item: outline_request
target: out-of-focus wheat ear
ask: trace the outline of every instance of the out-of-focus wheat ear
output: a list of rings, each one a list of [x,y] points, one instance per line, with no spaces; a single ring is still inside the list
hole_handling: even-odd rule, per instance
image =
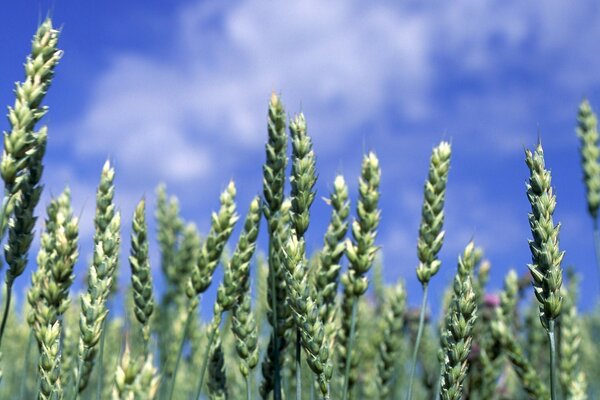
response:
[[[468,368],[468,356],[471,350],[472,332],[477,316],[477,304],[472,282],[472,276],[475,263],[474,245],[471,241],[465,249],[463,255],[459,257],[457,274],[454,279],[452,300],[446,318],[442,338],[443,361],[441,379],[441,396],[443,400],[457,400],[463,397],[463,384]]]
[[[159,378],[155,367],[153,366],[152,355],[150,354],[137,359],[132,358],[128,343],[126,343],[124,351],[115,373],[114,382],[111,398],[114,400],[133,399],[144,399],[153,400],[156,396],[159,384]]]
[[[598,270],[598,276],[600,280],[600,231],[598,221],[598,210],[600,206],[600,148],[599,141],[600,137],[597,127],[597,118],[588,100],[584,99],[581,103],[578,110],[576,134],[580,140],[580,154],[583,173],[583,180],[585,185],[587,205],[588,211],[593,221],[593,229],[596,260],[596,266]]]
[[[597,126],[597,118],[591,107],[588,99],[582,101],[578,109],[576,133],[580,141],[580,150],[581,162],[583,173],[583,180],[586,188],[588,212],[595,222],[598,216],[598,209],[600,206],[600,164],[599,160],[600,156],[599,137]]]
[[[224,363],[224,356],[221,344],[221,339],[217,337],[211,350],[211,355],[208,374],[209,377],[208,382],[208,391],[209,399],[214,400],[224,400],[228,398],[227,393],[227,382]]]
[[[162,184],[156,188],[157,204],[155,215],[157,226],[157,234],[161,257],[161,269],[169,285],[166,295],[172,290],[176,290],[181,277],[177,268],[178,238],[184,231],[184,224],[179,215],[179,204],[177,198],[168,196],[166,186]]]
[[[350,208],[350,204],[348,198],[348,189],[343,176],[339,175],[335,177],[333,189],[327,202],[332,207],[331,218],[324,239],[324,244],[318,256],[318,269],[315,282],[316,290],[320,306],[320,317],[325,322],[329,322],[333,321],[335,310],[335,301],[338,288],[339,273],[341,268],[340,262],[345,250],[345,245],[344,240],[349,226],[348,219]]]
[[[505,279],[504,290],[500,297],[501,301],[500,307],[496,308],[496,316],[491,325],[492,334],[494,338],[501,346],[502,350],[511,362],[515,370],[524,389],[531,398],[536,399],[546,399],[550,397],[550,393],[547,387],[542,381],[536,369],[531,362],[527,359],[521,346],[515,337],[514,330],[510,328],[510,324],[513,318],[515,301],[515,293],[518,293],[515,279],[515,274],[509,273]]]
[[[47,127],[42,127],[36,132],[36,125],[47,111],[47,107],[41,105],[53,77],[55,68],[63,53],[57,47],[59,32],[53,28],[51,21],[48,17],[39,27],[33,38],[31,52],[25,63],[25,82],[17,83],[15,88],[16,99],[13,107],[9,107],[8,119],[11,126],[10,132],[4,132],[4,147],[0,164],[0,174],[4,182],[5,189],[2,203],[0,207],[0,242],[8,226],[8,239],[4,249],[5,259],[9,267],[5,276],[7,292],[4,312],[0,326],[0,344],[4,333],[10,305],[14,280],[23,273],[28,261],[28,253],[31,246],[36,219],[34,211],[39,201],[43,187],[40,183],[43,171],[43,157],[45,153],[47,138]]]
[[[587,399],[587,380],[585,372],[580,368],[581,362],[580,354],[581,334],[581,321],[578,315],[576,306],[577,298],[577,280],[574,276],[570,282],[568,291],[563,288],[563,295],[564,301],[560,327],[560,378],[564,393],[569,400],[582,400]]]
[[[562,303],[562,297],[560,291],[562,283],[562,272],[561,263],[565,252],[560,250],[558,237],[561,224],[554,224],[553,215],[556,204],[556,200],[551,183],[551,174],[545,167],[544,153],[541,143],[538,143],[534,151],[526,150],[526,163],[530,171],[530,175],[527,185],[527,195],[532,210],[528,217],[533,239],[528,241],[532,256],[532,262],[529,266],[535,295],[540,305],[540,320],[547,333],[549,341],[550,363],[551,399],[555,400],[557,395],[555,333],[555,322],[560,314]]]
[[[406,302],[406,291],[403,283],[400,282],[390,289],[386,297],[386,301],[383,307],[383,332],[382,341],[379,346],[379,358],[377,368],[378,372],[377,376],[379,389],[379,395],[381,399],[392,399],[394,394],[394,380],[400,366],[398,362],[403,341],[404,318]]]
[[[154,308],[153,289],[150,263],[148,253],[148,247],[147,228],[145,212],[145,201],[143,198],[136,207],[132,222],[131,247],[131,253],[129,260],[131,271],[131,280],[133,292],[134,309],[134,313],[138,321],[142,326],[142,331],[144,342],[144,353],[147,354],[150,335],[150,321]]]

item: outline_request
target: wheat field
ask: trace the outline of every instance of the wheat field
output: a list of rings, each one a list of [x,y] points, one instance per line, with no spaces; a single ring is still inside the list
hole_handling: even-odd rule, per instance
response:
[[[210,230],[202,232],[180,216],[178,199],[159,184],[154,196],[141,196],[133,215],[122,215],[114,199],[116,170],[109,160],[101,170],[96,192],[92,260],[85,265],[85,287],[73,287],[75,266],[79,263],[80,219],[72,207],[69,188],[51,200],[41,215],[36,214],[43,186],[45,148],[53,133],[41,121],[48,110],[43,101],[63,56],[59,42],[60,33],[47,18],[35,33],[22,82],[16,84],[14,103],[9,109],[0,170],[5,189],[0,212],[0,239],[4,242],[3,269],[5,275],[0,332],[0,398],[5,399],[408,399],[592,399],[600,397],[600,387],[593,377],[600,373],[595,339],[600,332],[600,313],[577,314],[578,276],[564,262],[559,240],[560,222],[553,217],[559,203],[541,141],[525,149],[523,167],[530,174],[523,193],[532,207],[527,216],[531,231],[521,233],[532,254],[526,275],[510,270],[499,295],[487,290],[491,265],[474,236],[452,265],[443,265],[438,255],[445,242],[444,213],[447,185],[452,185],[452,145],[446,141],[434,144],[424,182],[421,222],[415,235],[416,275],[422,287],[408,287],[401,281],[384,283],[378,229],[381,218],[380,195],[381,168],[375,149],[363,156],[359,176],[336,176],[326,200],[332,213],[319,250],[309,254],[306,245],[318,173],[312,142],[303,113],[289,117],[280,96],[273,93],[266,103],[265,157],[262,166],[263,186],[248,205],[236,202],[236,183],[227,181],[210,217]],[[583,181],[600,257],[598,214],[600,203],[600,150],[596,117],[588,101],[581,102],[573,140],[579,140]],[[444,293],[429,292],[429,284],[443,267],[455,276]],[[130,283],[118,297],[116,283],[123,268],[131,271]],[[12,287],[17,280],[31,280],[25,298],[17,298]],[[152,267],[148,245],[155,240],[160,247],[160,264]],[[167,285],[158,297],[152,271],[160,270]],[[421,306],[413,309],[406,302],[409,289],[423,297]],[[358,181],[357,201],[351,205],[348,182]],[[131,244],[127,265],[118,265],[124,243]],[[216,300],[210,305],[203,297],[209,290],[216,290]],[[439,316],[428,313],[431,303],[442,304]],[[123,300],[124,314],[114,312],[115,301]],[[131,237],[121,237],[121,226],[131,226]],[[156,218],[157,232],[148,231],[149,218]],[[211,319],[201,318],[201,309],[213,311]],[[35,235],[39,236],[40,249],[32,249]]]

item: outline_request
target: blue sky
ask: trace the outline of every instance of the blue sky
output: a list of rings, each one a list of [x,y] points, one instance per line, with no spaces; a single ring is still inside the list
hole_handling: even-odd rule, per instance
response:
[[[23,77],[22,64],[37,24],[48,12],[62,29],[60,47],[66,51],[47,99],[49,138],[45,176],[47,190],[43,202],[67,184],[72,188],[75,208],[82,211],[82,257],[77,269],[81,277],[90,254],[95,188],[103,161],[110,156],[117,168],[117,200],[124,216],[124,244],[134,205],[144,193],[153,199],[154,187],[163,180],[180,199],[183,215],[206,231],[210,213],[230,178],[238,184],[240,211],[244,212],[251,198],[261,190],[261,164],[264,160],[267,103],[272,90],[281,94],[289,114],[304,111],[318,158],[319,180],[308,242],[314,250],[321,243],[329,212],[321,197],[327,195],[335,174],[343,173],[350,184],[354,201],[362,153],[374,149],[383,169],[381,206],[384,211],[379,236],[385,260],[385,275],[389,282],[405,278],[415,304],[421,291],[415,276],[417,232],[424,181],[431,148],[443,139],[452,140],[453,156],[447,198],[447,240],[440,254],[444,265],[432,284],[436,293],[449,282],[456,268],[456,257],[471,237],[484,248],[493,265],[491,289],[498,288],[509,266],[524,274],[529,259],[527,214],[529,207],[525,194],[526,169],[523,152],[541,136],[558,198],[556,218],[562,222],[561,247],[566,250],[565,265],[572,264],[585,276],[583,308],[591,308],[600,293],[593,253],[591,222],[587,214],[574,126],[578,103],[586,96],[600,111],[600,24],[600,4],[590,0],[568,3],[557,1],[492,1],[418,2],[302,1],[282,2],[249,0],[226,2],[162,1],[121,1],[86,2],[56,1],[8,2],[0,14],[0,104],[13,104],[13,83]],[[152,259],[158,272],[156,249]]]

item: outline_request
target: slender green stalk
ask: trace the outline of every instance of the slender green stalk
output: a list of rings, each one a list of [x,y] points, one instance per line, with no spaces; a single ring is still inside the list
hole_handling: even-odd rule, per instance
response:
[[[176,378],[182,356],[186,338],[192,318],[192,314],[196,308],[194,307],[189,310],[185,319],[185,322],[178,350],[172,378],[169,386],[169,390],[167,399],[170,400],[173,398],[174,390],[176,383]]]
[[[177,376],[178,366],[181,355],[183,351],[187,328],[192,314],[199,303],[199,296],[208,289],[212,282],[212,278],[223,252],[226,243],[229,238],[238,219],[236,212],[235,200],[236,190],[232,180],[220,196],[220,208],[218,213],[213,213],[211,227],[209,234],[202,246],[196,267],[194,268],[187,284],[186,293],[188,297],[188,314],[186,322],[186,327],[182,336],[177,357],[176,367],[173,373],[168,400],[172,399],[173,392]],[[203,373],[200,380],[203,381]]]
[[[594,220],[593,227],[594,249],[595,250],[596,262],[597,267],[600,272],[600,229],[599,225],[598,218],[597,216]],[[600,274],[599,272],[598,278],[600,281]]]
[[[357,304],[358,303],[356,298],[352,298],[352,309],[350,327],[350,333],[348,342],[347,355],[347,362],[346,362],[343,380],[343,386],[342,399],[345,400],[348,398],[349,393],[349,382],[351,362],[352,351],[354,343],[356,326]]]
[[[212,346],[218,331],[218,326],[216,327],[211,327],[211,332],[209,335],[208,342],[205,348],[204,354],[202,358],[202,362],[200,372],[200,378],[197,385],[193,399],[197,399],[199,400],[204,382],[204,379],[208,364],[211,353]]]
[[[273,342],[272,354],[273,368],[273,396],[274,400],[281,400],[280,357],[280,343],[279,345],[280,338],[278,332],[278,312],[277,297],[275,294],[277,291],[277,277],[273,267],[271,259],[274,257],[273,243],[271,239],[269,242],[269,274],[271,294],[271,306],[273,334],[272,338]]]
[[[549,341],[550,361],[550,365],[551,399],[554,400],[558,399],[557,394],[556,362],[556,355],[555,332],[555,321],[551,320],[548,324],[548,337]]]
[[[411,367],[409,378],[409,384],[406,398],[408,400],[412,399],[412,392],[413,384],[417,361],[418,353],[424,327],[424,323],[427,304],[428,288],[428,284],[423,284],[423,292],[417,334],[412,356]]]
[[[244,382],[245,380],[246,394],[246,400],[251,400],[251,387],[249,379],[249,376],[245,376]]]
[[[104,370],[103,359],[105,343],[106,329],[105,325],[107,320],[104,320],[101,330],[100,344],[98,356],[98,372],[96,392],[96,400],[100,400],[102,392],[102,387],[104,379]]]
[[[26,349],[25,354],[23,369],[21,380],[19,394],[20,392],[19,398],[22,399],[26,398],[27,385],[27,381],[29,369],[29,361],[32,345],[35,339],[34,335],[34,331],[30,328],[29,335],[27,341],[27,345]]]
[[[296,369],[295,373],[296,381],[296,400],[302,400],[302,365],[301,350],[302,346],[301,345],[301,341],[300,332],[298,328],[296,330],[295,357]]]
[[[12,293],[12,285],[7,283],[6,288],[6,292],[5,305],[4,307],[2,321],[0,327],[0,348],[7,321],[11,303]]]
[[[424,199],[422,207],[422,216],[419,231],[417,250],[419,263],[416,270],[417,276],[423,287],[423,297],[417,339],[415,345],[406,399],[412,400],[412,391],[417,359],[420,343],[419,331],[422,334],[427,296],[427,285],[431,278],[440,270],[441,262],[437,256],[442,246],[445,234],[443,230],[444,216],[444,206],[447,182],[450,165],[451,147],[448,142],[442,141],[438,146],[434,148],[431,155],[428,176],[425,182],[424,191]]]

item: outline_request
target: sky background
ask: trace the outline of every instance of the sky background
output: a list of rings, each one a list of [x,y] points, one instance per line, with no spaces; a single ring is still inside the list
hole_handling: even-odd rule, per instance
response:
[[[239,210],[243,215],[252,197],[261,191],[268,100],[272,91],[280,93],[289,115],[304,111],[317,156],[319,178],[308,240],[310,250],[319,249],[330,212],[322,197],[327,197],[335,175],[342,172],[349,184],[354,208],[362,154],[372,149],[379,156],[382,169],[381,199],[382,219],[378,239],[383,255],[386,281],[406,280],[412,304],[416,305],[422,292],[415,275],[417,237],[423,186],[431,150],[440,140],[451,140],[453,151],[446,206],[446,241],[440,255],[444,265],[432,282],[435,304],[455,272],[457,256],[472,237],[492,262],[490,290],[500,289],[504,275],[511,266],[523,275],[530,260],[525,184],[528,174],[523,152],[541,137],[558,199],[555,219],[562,222],[561,246],[566,252],[564,266],[573,265],[584,277],[581,307],[590,310],[600,293],[594,260],[591,219],[587,216],[575,127],[577,106],[585,96],[600,110],[600,3],[593,1],[458,1],[450,2],[336,1],[115,1],[90,2],[56,0],[7,2],[0,13],[0,104],[12,105],[14,82],[24,79],[23,63],[37,25],[49,12],[62,31],[59,45],[65,53],[45,102],[51,109],[43,122],[49,126],[49,143],[46,157],[44,205],[68,184],[72,191],[75,210],[81,213],[81,258],[76,270],[80,280],[90,260],[95,190],[104,161],[109,156],[116,168],[116,200],[123,215],[124,254],[128,253],[129,227],[134,206],[144,194],[155,205],[154,188],[161,181],[180,199],[183,217],[207,232],[210,212],[218,207],[218,196],[231,178],[237,182]],[[152,262],[158,279],[158,252],[152,243]],[[20,280],[22,293],[32,271],[32,265]],[[0,129],[8,130],[8,121],[2,120]]]

